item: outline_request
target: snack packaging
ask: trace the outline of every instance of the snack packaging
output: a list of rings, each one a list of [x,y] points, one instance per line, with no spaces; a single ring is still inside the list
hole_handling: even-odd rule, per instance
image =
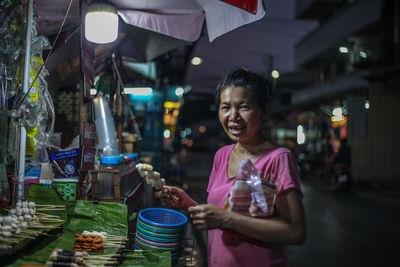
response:
[[[75,177],[79,176],[79,148],[70,150],[60,151],[50,154],[50,161],[54,174],[54,178],[68,178]]]

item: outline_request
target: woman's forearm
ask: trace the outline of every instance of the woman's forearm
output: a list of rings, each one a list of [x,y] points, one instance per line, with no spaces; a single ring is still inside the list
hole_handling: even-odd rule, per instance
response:
[[[301,222],[297,223],[290,222],[289,220],[282,217],[275,217],[262,219],[246,216],[231,212],[232,213],[227,214],[228,218],[227,222],[224,224],[224,228],[230,229],[257,240],[269,243],[291,244],[296,245],[304,243],[306,234],[306,229],[305,224]]]
[[[230,212],[224,215],[228,217],[225,225],[229,228],[247,236],[264,242],[288,244],[302,244],[305,240],[307,231],[306,226],[306,221],[304,211],[300,194],[294,190],[287,190],[278,197],[276,203],[276,211],[280,216],[261,219],[242,215]]]

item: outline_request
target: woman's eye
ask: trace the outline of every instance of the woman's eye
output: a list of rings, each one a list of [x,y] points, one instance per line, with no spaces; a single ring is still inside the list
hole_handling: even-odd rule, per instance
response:
[[[223,110],[227,110],[230,108],[227,106],[221,106],[220,109]]]
[[[243,105],[239,107],[241,108],[239,109],[245,110],[249,109],[249,106],[245,105]]]

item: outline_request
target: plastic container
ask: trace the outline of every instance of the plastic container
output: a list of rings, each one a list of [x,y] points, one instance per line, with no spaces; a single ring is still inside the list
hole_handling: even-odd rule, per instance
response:
[[[96,130],[98,138],[98,146],[103,152],[103,156],[108,156],[119,155],[119,151],[116,136],[114,121],[108,104],[105,98],[101,97],[96,97],[93,101],[94,105]]]
[[[155,226],[163,227],[168,229],[180,227],[184,227],[188,221],[186,216],[180,212],[168,209],[160,208],[149,208],[143,210],[139,212],[138,217],[144,222],[150,225]]]
[[[121,170],[122,165],[121,164],[121,160],[119,155],[117,156],[106,156],[100,157],[100,171],[98,175],[99,183],[99,198],[102,199],[113,199],[115,198],[114,191],[114,175],[112,172],[108,172],[106,171],[115,170]]]
[[[173,266],[177,263],[179,258],[183,251],[186,232],[186,227],[188,220],[185,215],[177,211],[161,208],[149,208],[139,211],[137,219],[137,229],[135,237],[135,242],[134,249],[163,251],[170,251]]]

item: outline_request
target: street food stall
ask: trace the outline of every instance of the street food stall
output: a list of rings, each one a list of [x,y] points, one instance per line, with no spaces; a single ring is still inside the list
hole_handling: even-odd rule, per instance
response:
[[[157,207],[153,194],[154,187],[159,190],[165,182],[161,177],[158,152],[149,158],[141,150],[141,143],[151,135],[144,135],[126,92],[122,70],[124,65],[122,58],[133,57],[148,61],[170,50],[197,40],[203,27],[204,13],[195,0],[178,6],[188,13],[184,16],[176,15],[166,18],[149,8],[149,12],[139,11],[148,1],[137,1],[138,8],[132,9],[123,1],[63,1],[55,7],[52,1],[21,1],[0,1],[0,125],[0,261],[2,266],[165,266],[190,264],[193,246],[186,233],[188,218],[182,212]],[[119,21],[118,14],[125,23],[136,27],[106,39],[106,27],[101,28],[100,40],[88,30],[97,30],[93,15],[103,9],[109,17],[101,18],[110,25]],[[256,10],[262,1],[253,1],[250,12],[255,17],[242,16],[243,21],[234,22],[229,28],[217,30],[208,25],[210,40],[245,23],[258,19],[264,15],[264,9]],[[154,43],[133,41],[131,33],[138,34],[138,26],[149,30],[146,40],[166,40],[165,44],[154,48]],[[152,21],[165,20],[170,26],[162,29],[151,29],[137,18],[140,12]],[[162,125],[163,104],[154,103],[154,108],[160,116],[158,121],[152,118],[153,125]],[[162,147],[162,131],[150,130],[159,143],[152,142],[153,148]],[[157,8],[167,7],[172,10],[177,1],[154,1]],[[169,113],[167,122],[170,131],[175,129],[173,114],[179,114],[178,110]],[[145,45],[145,53],[134,50],[125,44]],[[212,6],[206,1],[200,1],[207,12],[212,12]],[[182,20],[196,26],[191,29],[183,29]],[[223,13],[231,15],[229,6]],[[113,41],[114,45],[99,45]],[[121,54],[127,50],[132,54]],[[178,107],[180,100],[174,99]]]

